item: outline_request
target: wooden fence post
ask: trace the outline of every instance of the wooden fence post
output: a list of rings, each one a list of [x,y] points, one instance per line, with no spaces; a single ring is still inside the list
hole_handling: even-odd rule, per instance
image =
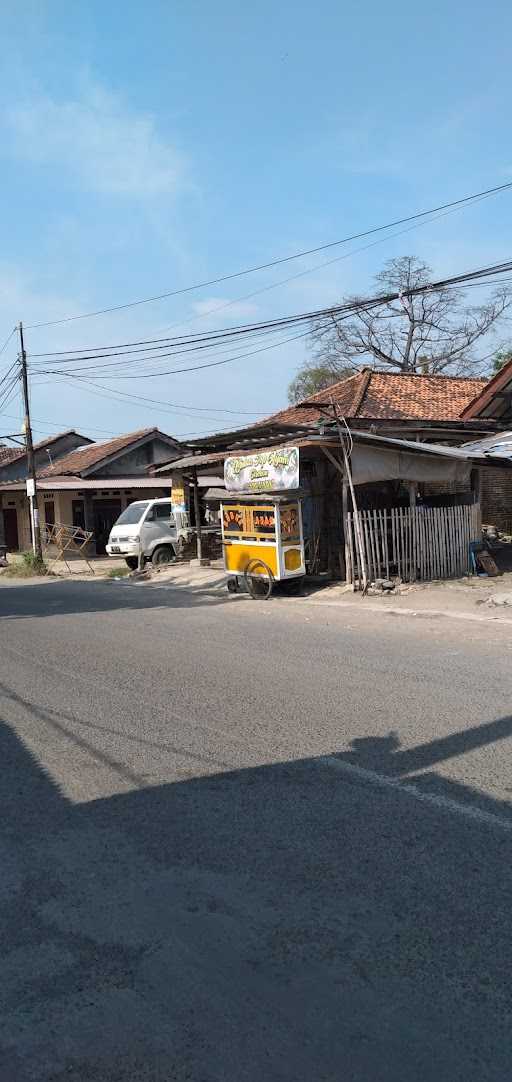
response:
[[[344,536],[345,570],[345,582],[354,584],[354,577],[351,558],[349,536],[348,509],[348,481],[345,474],[342,483],[342,516]]]

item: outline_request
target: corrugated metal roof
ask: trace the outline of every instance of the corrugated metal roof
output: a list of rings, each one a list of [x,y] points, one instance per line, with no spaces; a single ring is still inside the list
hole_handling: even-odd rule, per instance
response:
[[[41,491],[73,490],[77,489],[84,490],[114,490],[140,488],[140,489],[163,488],[171,489],[169,480],[159,479],[144,476],[132,478],[128,477],[115,477],[100,479],[84,479],[79,476],[66,475],[63,476],[37,477],[37,488]],[[24,491],[27,483],[23,480],[14,482],[0,482],[0,491]]]
[[[179,458],[158,468],[154,472],[155,476],[164,473],[169,474],[175,470],[183,470],[192,469],[199,465],[201,466],[223,462],[225,458],[235,453],[231,451],[218,452],[203,454],[190,455]]]
[[[80,490],[97,491],[111,490],[116,491],[128,489],[156,489],[170,491],[171,487],[170,477],[157,479],[155,477],[139,476],[134,478],[126,477],[117,477],[98,479],[84,479],[79,476],[67,476],[57,476],[38,478],[37,483],[38,490],[43,492]],[[26,480],[10,482],[0,482],[0,493],[12,491],[26,491]],[[206,487],[213,484],[222,483],[219,477],[208,476],[198,479],[199,487]]]
[[[480,440],[463,444],[461,449],[470,454],[477,454],[495,458],[506,459],[512,459],[512,431],[501,433],[497,433]]]
[[[477,453],[463,448],[421,442],[385,436],[364,431],[351,430],[351,436],[354,442],[365,443],[422,455],[434,455],[465,460],[479,457]],[[172,469],[185,470],[193,468],[201,469],[214,463],[223,462],[226,458],[248,456],[275,448],[276,444],[271,446],[256,448],[252,446],[207,454],[199,454],[178,459],[172,463]],[[278,445],[290,445],[312,449],[325,447],[341,449],[336,430],[332,430],[324,435],[315,433],[305,437],[280,440]]]
[[[229,445],[246,444],[250,441],[255,441],[263,439],[286,438],[292,438],[294,433],[303,432],[311,427],[310,425],[275,422],[270,417],[268,420],[233,430],[212,433],[205,437],[187,441],[186,447],[195,449],[210,448],[217,446],[225,447]]]
[[[463,452],[461,447],[455,447],[438,444],[434,444],[392,437],[383,436],[367,432],[351,431],[351,435],[355,442],[371,443],[375,445],[380,445],[418,454],[433,455],[437,455],[443,457],[466,459],[473,456]]]

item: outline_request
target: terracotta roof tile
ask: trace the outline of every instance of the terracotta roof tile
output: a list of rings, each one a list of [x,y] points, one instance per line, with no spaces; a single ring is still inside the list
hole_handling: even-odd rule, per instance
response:
[[[82,436],[73,429],[69,429],[51,436],[46,437],[33,445],[34,451],[36,451],[50,447],[57,441],[67,436],[74,435],[78,436],[86,441],[87,437]],[[4,459],[0,458],[0,466],[4,462],[10,462],[25,457],[26,452],[24,447],[19,447],[14,449],[8,448],[14,452],[8,459]]]
[[[75,450],[60,458],[53,465],[37,472],[39,476],[44,477],[79,474],[107,458],[113,455],[148,435],[159,432],[157,428],[152,427],[119,436],[107,441],[92,444]]]
[[[486,381],[480,378],[377,372],[368,369],[364,370],[311,396],[303,402],[279,412],[264,420],[281,423],[298,424],[314,423],[325,418],[327,412],[304,406],[307,403],[328,403],[332,397],[343,416],[349,418],[382,419],[419,419],[437,421],[458,419],[463,411],[475,397],[481,393]]]
[[[325,417],[325,412],[304,407],[303,403],[313,403],[317,401],[324,403],[328,402],[332,396],[345,416],[354,416],[353,409],[353,403],[360,393],[362,372],[339,382],[311,396],[294,406],[288,407],[257,422],[261,425],[267,422],[298,424],[298,425],[312,423]]]
[[[8,463],[18,458],[19,457],[20,449],[17,447],[9,447],[1,444],[0,449],[0,466]]]

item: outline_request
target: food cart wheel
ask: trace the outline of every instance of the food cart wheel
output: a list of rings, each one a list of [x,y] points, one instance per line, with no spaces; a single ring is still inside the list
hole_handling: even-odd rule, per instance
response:
[[[244,581],[251,597],[256,600],[265,600],[269,598],[273,590],[274,577],[270,568],[260,558],[255,558],[249,561],[244,573]]]

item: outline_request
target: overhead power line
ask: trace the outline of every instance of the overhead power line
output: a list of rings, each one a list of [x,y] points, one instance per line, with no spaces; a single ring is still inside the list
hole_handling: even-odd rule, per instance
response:
[[[9,334],[3,345],[0,349],[0,355],[2,355],[7,347],[12,338],[16,331],[16,327],[13,327],[13,328]]]
[[[3,413],[4,410],[14,398],[21,380],[21,374],[17,373],[11,379],[3,390],[0,395],[0,413]]]
[[[0,388],[3,384],[14,371],[17,370],[17,365],[18,363],[17,360],[13,362],[0,379]]]
[[[117,345],[92,347],[97,352],[89,352],[85,350],[69,351],[81,356],[72,356],[66,351],[52,353],[30,354],[31,364],[41,365],[45,363],[43,359],[49,358],[57,363],[78,364],[83,361],[100,359],[104,360],[109,357],[148,354],[152,354],[145,359],[157,361],[160,357],[165,357],[180,353],[191,352],[199,348],[214,349],[218,346],[223,346],[225,338],[236,337],[238,333],[250,333],[245,330],[246,325],[226,329],[225,332],[209,332],[199,336],[189,336],[188,340],[181,338],[168,338],[161,340],[151,339],[147,342],[161,341],[160,345],[144,345],[140,343],[126,343]],[[261,329],[257,327],[251,333],[253,338],[266,336],[271,328],[265,326]],[[117,364],[126,365],[140,362],[140,357],[134,356],[134,361],[111,362]],[[185,347],[177,350],[176,346]],[[166,354],[165,350],[173,350]],[[139,348],[130,348],[135,345]]]
[[[426,217],[399,231],[387,234],[368,244],[362,245],[343,254],[309,267],[297,273],[230,300],[186,319],[175,322],[164,329],[171,329],[189,324],[246,301],[305,277],[316,273],[320,270],[351,258],[359,253],[367,251],[379,245],[437,221],[441,218],[457,212],[484,200],[491,196],[484,194],[476,198],[470,203],[460,206],[455,206],[438,214],[432,213],[432,217]]]
[[[182,336],[174,340],[167,340],[167,346],[181,346],[185,341],[198,351],[220,341],[250,337],[262,331],[277,331],[325,320],[329,321],[334,317],[339,321],[346,319],[358,311],[369,311],[397,300],[401,297],[411,297],[456,287],[462,284],[478,282],[482,283],[487,278],[512,272],[512,260],[427,283],[408,290],[391,292],[345,302],[342,304],[272,320],[223,329],[201,336]],[[296,338],[304,337],[310,332],[307,330],[301,333],[257,349],[201,364],[185,367],[148,372],[143,369],[143,364],[152,358],[141,358],[139,370],[117,376],[110,373],[105,375],[97,374],[96,379],[131,379],[152,378],[216,367],[275,348]],[[116,356],[124,351],[112,349],[110,353],[87,354],[72,360],[81,367],[66,371],[61,368],[40,368],[39,372],[50,375],[61,375],[79,379],[90,371],[82,365],[84,361],[93,360],[99,357]],[[159,357],[172,356],[180,352],[179,348]],[[127,347],[142,344],[136,343],[126,343]],[[66,357],[56,363],[65,363]]]
[[[291,276],[283,279],[222,304],[198,316],[172,324],[170,329],[183,326],[204,317],[226,309],[233,305],[255,297],[296,280],[367,250],[390,239],[395,238],[439,219],[461,208],[456,207],[442,213],[415,223],[407,228],[380,238],[372,243],[360,247]],[[163,342],[163,345],[149,345],[145,348],[140,342],[136,344],[141,348],[121,350],[119,355],[131,353],[141,353],[151,350],[160,351],[164,349],[165,343],[171,339],[154,339],[146,341]],[[88,352],[84,350],[71,350],[52,353],[35,353],[30,356],[34,358],[41,358],[47,356],[59,356],[66,357],[66,363],[72,363],[72,359],[67,356],[68,352],[74,354]],[[108,367],[113,367],[115,363],[123,362],[114,362]],[[160,356],[166,355],[160,352]]]
[[[161,371],[155,373],[135,372],[130,375],[117,376],[111,373],[105,375],[97,374],[95,379],[104,379],[151,378],[155,377],[201,370],[208,368],[222,366],[237,360],[244,359],[278,347],[290,342],[306,337],[309,333],[309,328],[308,330],[263,347],[243,353],[231,354],[220,360],[208,362],[203,364]],[[41,374],[58,375],[71,379],[84,379],[83,370],[41,369]]]
[[[97,397],[105,398],[111,401],[121,402],[126,405],[128,401],[132,404],[148,409],[153,412],[169,414],[176,418],[193,417],[199,419],[196,413],[190,413],[186,410],[180,411],[174,408],[166,408],[166,404],[158,400],[112,388],[98,385],[92,381],[84,379],[81,383],[81,389]],[[211,421],[215,426],[228,418],[211,417],[206,413],[201,413],[201,420]],[[254,411],[250,416],[256,420],[260,415]],[[71,380],[65,378],[64,382],[72,386]],[[246,424],[249,422],[245,421],[238,423]]]
[[[198,407],[186,404],[178,404],[160,399],[154,399],[98,384],[84,376],[73,376],[67,372],[62,374],[60,380],[40,381],[38,385],[45,383],[62,383],[72,386],[73,382],[77,380],[85,385],[112,392],[117,395],[121,395],[126,398],[135,399],[152,403],[166,408],[165,412],[171,412],[179,416],[192,416],[197,413],[204,414],[215,414],[237,416],[254,417],[258,415],[257,411],[234,410],[211,407]],[[213,419],[218,421],[218,417]]]
[[[314,311],[306,312],[276,320],[240,325],[236,328],[226,328],[201,336],[195,335],[181,336],[176,340],[164,339],[167,345],[173,341],[178,345],[186,342],[196,348],[214,344],[223,344],[226,339],[260,336],[267,332],[273,332],[309,321],[323,319],[331,320],[333,314],[339,319],[349,318],[352,313],[358,310],[369,310],[396,300],[401,296],[412,296],[469,284],[499,283],[508,279],[493,276],[512,273],[512,260],[431,282],[402,293],[395,292],[362,299]],[[195,407],[182,406],[100,385],[87,378],[80,370],[45,369],[40,367],[37,374],[57,375],[66,383],[78,380],[88,393],[120,402],[127,399],[156,412],[173,413],[192,410],[196,413],[231,413],[242,415],[242,411],[217,410],[211,407]],[[305,337],[309,333],[309,329],[256,350],[215,361],[214,365],[225,363],[277,347],[285,342]],[[16,391],[17,374],[5,391],[9,396]],[[69,359],[79,364],[86,359],[82,356]],[[128,342],[123,344],[128,348],[144,343]],[[4,376],[5,381],[16,364]],[[174,369],[177,373],[192,369]],[[121,378],[111,375],[97,378]],[[139,378],[139,374],[135,373],[128,378]],[[212,366],[208,364],[194,367],[199,368]],[[97,347],[106,350],[113,347]],[[0,397],[0,411],[3,404]],[[147,373],[148,379],[154,374]],[[98,354],[105,357],[108,353]],[[149,357],[146,361],[156,360]],[[167,374],[159,372],[154,375]]]
[[[44,428],[48,428],[54,433],[56,429],[62,430],[70,428],[69,420],[61,422],[38,419],[33,419],[33,427],[42,432]],[[91,432],[112,436],[122,434],[112,430],[108,430],[92,427],[87,424],[82,426]],[[19,417],[2,412],[2,416],[8,419],[19,421]]]
[[[174,413],[174,411],[163,408],[162,404],[157,400],[142,398],[142,396],[131,395],[126,392],[118,391],[109,394],[110,390],[102,386],[100,389],[93,389],[96,385],[92,385],[87,381],[83,389],[87,393],[91,395],[112,401],[126,403],[126,399],[128,398],[140,407],[148,410],[154,413]],[[205,433],[211,431],[211,429],[191,430],[183,433],[179,433],[176,438],[180,439],[184,436],[188,436]],[[220,432],[232,430],[231,425],[229,428],[215,430]],[[213,422],[217,425],[218,419],[212,418]],[[201,419],[208,420],[207,416]],[[62,382],[68,382],[67,379]]]
[[[221,340],[258,332],[283,328],[291,324],[310,320],[367,307],[386,304],[400,297],[398,291],[369,297],[362,297],[314,310],[309,310],[288,316],[225,327],[201,334],[190,334],[172,337],[145,339],[93,347],[85,347],[75,350],[28,354],[31,360],[46,357],[64,357],[72,362],[99,359],[131,352],[149,352],[149,347],[170,348],[184,344],[199,346],[204,343],[214,343]],[[412,296],[431,291],[437,291],[457,285],[480,281],[494,274],[512,273],[512,260],[463,273],[449,278],[436,280],[402,292],[402,296]],[[148,349],[131,349],[140,346]]]
[[[390,229],[396,226],[412,222],[438,212],[469,204],[479,200],[512,189],[512,181],[440,205],[436,207],[394,220],[383,225],[377,226],[316,247],[299,251],[289,256],[276,258],[264,263],[178,289],[166,291],[159,294],[116,305],[101,308],[94,311],[63,317],[54,320],[37,322],[28,326],[27,330],[52,326],[107,314],[170,298],[216,285],[265,270],[311,255]]]

